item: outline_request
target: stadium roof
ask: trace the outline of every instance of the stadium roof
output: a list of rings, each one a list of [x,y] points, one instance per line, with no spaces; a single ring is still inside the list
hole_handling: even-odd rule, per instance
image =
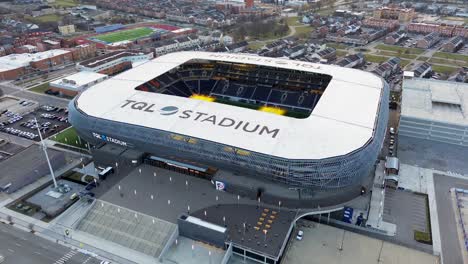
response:
[[[98,84],[85,91],[76,100],[77,107],[90,116],[152,128],[215,142],[251,151],[289,159],[320,159],[344,155],[364,146],[373,137],[382,93],[383,81],[373,74],[358,70],[328,65],[322,65],[299,61],[262,57],[253,55],[199,52],[179,52],[162,56]],[[299,119],[222,104],[181,97],[135,90],[136,87],[190,60],[208,60],[252,64],[327,74],[333,76],[322,97],[308,118]],[[229,128],[205,122],[178,118],[183,110],[189,110],[215,115],[219,118],[228,117],[237,121],[243,121],[279,130],[276,137],[245,132],[240,129]],[[153,104],[155,112],[138,111],[128,107],[122,107],[128,100]],[[157,110],[167,106],[177,106],[181,111],[176,115],[161,115]]]
[[[449,123],[461,126],[468,126],[468,112],[466,112],[468,108],[468,84],[419,78],[405,79],[403,83],[402,106],[402,111],[400,115],[419,119],[436,121],[444,123]]]

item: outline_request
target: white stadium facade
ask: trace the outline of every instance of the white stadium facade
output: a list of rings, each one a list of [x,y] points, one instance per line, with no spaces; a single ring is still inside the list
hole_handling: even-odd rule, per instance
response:
[[[384,139],[388,117],[388,87],[384,80],[373,74],[358,70],[284,59],[261,57],[253,55],[199,52],[179,52],[163,56],[93,86],[76,97],[70,104],[70,121],[84,139],[95,145],[110,143],[129,149],[137,150],[161,161],[167,161],[169,157],[177,157],[179,161],[188,160],[213,168],[234,171],[242,176],[291,189],[322,191],[338,191],[360,185],[372,172]],[[222,182],[226,187],[234,183]]]

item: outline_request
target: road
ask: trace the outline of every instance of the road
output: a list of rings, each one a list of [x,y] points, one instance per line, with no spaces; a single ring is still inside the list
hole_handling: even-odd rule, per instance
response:
[[[74,63],[68,65],[62,69],[60,69],[48,72],[44,71],[36,73],[37,75],[26,77],[23,79],[16,81],[13,82],[14,84],[19,86],[28,88],[36,86],[46,82],[48,82],[68,76],[78,72],[76,68]]]
[[[3,82],[5,83],[0,83],[0,89],[3,90],[5,95],[10,95],[20,97],[26,99],[37,101],[40,104],[53,105],[61,107],[65,107],[69,104],[69,100],[49,95],[36,93],[30,91],[25,88],[17,86],[11,83]]]
[[[5,256],[5,262],[2,264],[18,264],[22,263],[47,264],[98,264],[102,261],[66,247],[62,246],[39,237],[28,232],[23,231],[6,224],[1,223],[0,226],[0,255]]]
[[[457,225],[449,193],[449,189],[453,187],[468,189],[468,179],[463,179],[442,175],[434,174],[434,181],[436,201],[439,221],[443,259],[443,263],[447,264],[458,263],[463,263],[456,225]]]

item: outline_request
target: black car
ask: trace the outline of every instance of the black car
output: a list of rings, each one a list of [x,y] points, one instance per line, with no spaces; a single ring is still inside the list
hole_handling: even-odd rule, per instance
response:
[[[97,182],[93,181],[89,183],[85,188],[85,190],[89,191],[93,189],[99,185]]]

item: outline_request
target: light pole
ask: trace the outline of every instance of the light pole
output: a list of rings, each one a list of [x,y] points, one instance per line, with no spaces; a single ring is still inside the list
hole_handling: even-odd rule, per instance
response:
[[[55,175],[53,169],[51,165],[47,151],[47,147],[44,142],[39,127],[37,120],[37,118],[34,118],[35,122],[40,139],[43,151],[44,151],[47,162],[52,178],[54,184],[54,188],[56,188],[58,187],[57,184],[55,177]]]

